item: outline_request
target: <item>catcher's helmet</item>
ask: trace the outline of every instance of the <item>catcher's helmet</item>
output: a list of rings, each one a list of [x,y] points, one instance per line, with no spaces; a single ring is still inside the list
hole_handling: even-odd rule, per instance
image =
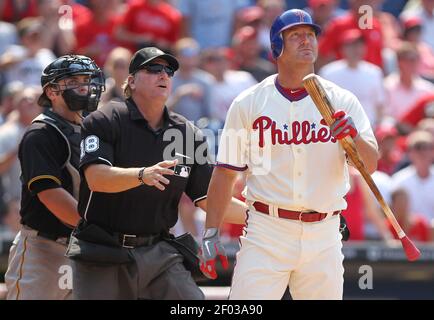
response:
[[[282,32],[287,29],[299,25],[307,25],[312,27],[317,35],[322,31],[319,25],[313,23],[311,16],[305,11],[298,9],[291,9],[283,13],[275,19],[270,30],[270,39],[272,54],[275,59],[276,59],[282,54],[283,50],[283,41]]]
[[[90,75],[88,92],[87,96],[79,96],[69,89],[61,90],[66,103],[72,111],[85,110],[90,111],[94,111],[97,107],[101,94],[105,89],[105,80],[103,72],[101,70],[91,58],[80,55],[66,55],[56,59],[45,68],[41,77],[41,84],[44,90],[49,85],[58,85],[58,81],[62,79],[76,75]],[[38,100],[38,105],[45,106],[49,100],[44,92]]]

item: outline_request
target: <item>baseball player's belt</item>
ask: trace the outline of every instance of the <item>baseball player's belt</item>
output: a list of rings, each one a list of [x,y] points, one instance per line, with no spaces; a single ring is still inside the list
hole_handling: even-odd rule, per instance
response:
[[[69,242],[69,237],[60,236],[52,234],[39,231],[37,232],[37,236],[57,242],[61,243],[66,244]]]
[[[119,233],[118,232],[117,237],[121,246],[125,248],[132,249],[138,247],[145,246],[149,246],[154,244],[162,240],[162,238],[161,234],[158,234],[146,236],[142,236],[130,234],[123,234]]]
[[[294,211],[278,208],[278,217],[285,219],[298,220],[304,222],[317,222],[323,220],[327,215],[327,213],[321,213],[313,211],[309,212],[303,211]],[[253,207],[259,212],[266,214],[269,214],[269,205],[257,201],[253,203]],[[332,215],[338,215],[342,211],[334,211]]]

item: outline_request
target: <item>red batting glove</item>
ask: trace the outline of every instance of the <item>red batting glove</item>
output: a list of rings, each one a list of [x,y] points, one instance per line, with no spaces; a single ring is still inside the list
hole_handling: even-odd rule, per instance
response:
[[[218,256],[222,265],[225,270],[228,268],[228,260],[224,249],[220,241],[219,236],[219,232],[218,228],[210,228],[206,229],[202,242],[202,247],[200,251],[200,269],[204,275],[208,278],[213,279],[217,279],[216,264],[216,260]]]
[[[351,116],[347,115],[345,111],[341,110],[337,110],[332,117],[336,120],[330,127],[331,132],[332,136],[339,140],[343,139],[348,136],[351,136],[354,140],[358,135],[358,131]],[[323,125],[327,125],[324,119],[319,122]]]

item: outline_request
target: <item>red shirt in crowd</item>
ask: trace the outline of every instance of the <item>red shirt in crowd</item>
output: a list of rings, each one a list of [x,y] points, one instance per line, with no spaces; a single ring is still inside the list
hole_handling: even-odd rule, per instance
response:
[[[81,54],[86,54],[85,49],[89,46],[96,48],[96,53],[90,55],[101,68],[104,64],[110,51],[119,45],[118,41],[115,38],[113,32],[115,27],[118,22],[119,18],[115,16],[111,16],[105,23],[100,23],[94,19],[88,19],[76,24],[75,32],[77,40],[76,51]]]
[[[138,34],[151,34],[156,41],[163,40],[172,45],[178,40],[181,23],[181,13],[170,4],[162,2],[155,5],[148,4],[148,0],[134,0],[129,3],[126,11],[121,20],[122,25],[126,28],[127,31]]]
[[[343,210],[342,214],[345,218],[350,234],[349,240],[364,240],[364,217],[363,210],[364,206],[363,201],[363,194],[360,185],[360,179],[356,176],[351,176],[351,188],[346,197],[347,205],[347,209]]]
[[[406,235],[411,239],[415,241],[427,242],[431,241],[431,232],[429,224],[427,220],[423,216],[416,214],[412,214],[411,219],[411,224],[409,230],[405,230]],[[393,228],[389,221],[388,226],[395,239],[399,239],[398,235]],[[401,226],[403,226],[402,222],[398,221]]]
[[[19,21],[24,18],[29,17],[34,17],[38,16],[37,4],[37,0],[28,0],[23,8],[19,12],[14,0],[4,0],[2,8],[0,5],[0,20],[7,22],[14,23]]]
[[[426,110],[427,108],[432,106],[433,110],[434,108],[434,94],[429,94],[417,100],[413,106],[409,108],[409,109],[399,120],[399,122],[406,123],[412,125],[412,126],[416,126],[419,121],[426,117]]]
[[[383,43],[381,25],[377,18],[373,17],[372,28],[367,28],[365,29],[359,28],[359,17],[357,17],[352,13],[333,19],[325,29],[319,40],[319,53],[326,57],[331,56],[335,59],[341,59],[342,57],[340,50],[341,44],[339,35],[342,35],[346,30],[355,29],[359,29],[362,33],[365,39],[366,49],[365,60],[374,64],[382,68],[383,66],[381,51],[382,51]],[[362,22],[364,21],[362,17]]]
[[[382,158],[378,159],[377,170],[385,173],[389,175],[390,176],[395,173],[396,169],[398,165],[401,161],[403,156],[402,152],[397,148],[397,149],[391,151],[388,158]]]
[[[76,29],[76,26],[92,20],[93,19],[93,15],[91,10],[87,7],[78,3],[74,3],[71,5],[72,11],[72,17],[74,22],[74,26]]]

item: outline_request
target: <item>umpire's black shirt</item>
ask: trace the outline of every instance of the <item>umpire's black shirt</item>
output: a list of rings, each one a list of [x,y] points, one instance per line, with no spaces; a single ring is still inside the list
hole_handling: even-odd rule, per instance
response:
[[[178,218],[178,203],[184,191],[194,203],[205,198],[213,167],[204,158],[207,154],[207,145],[205,139],[200,131],[180,115],[164,110],[164,124],[160,130],[154,131],[140,112],[132,99],[127,99],[126,102],[112,102],[92,113],[84,120],[82,134],[80,170],[82,177],[80,189],[79,206],[80,215],[87,221],[98,225],[109,231],[140,235],[147,235],[169,230],[176,222]],[[165,176],[171,181],[163,192],[153,186],[143,185],[118,193],[103,193],[90,191],[84,176],[84,169],[91,164],[104,164],[120,168],[141,167],[149,167],[165,160],[170,160],[178,158],[178,165],[177,170],[184,173],[189,171],[188,177],[179,175]],[[203,157],[196,157],[199,153]],[[175,153],[186,156],[180,156]]]

